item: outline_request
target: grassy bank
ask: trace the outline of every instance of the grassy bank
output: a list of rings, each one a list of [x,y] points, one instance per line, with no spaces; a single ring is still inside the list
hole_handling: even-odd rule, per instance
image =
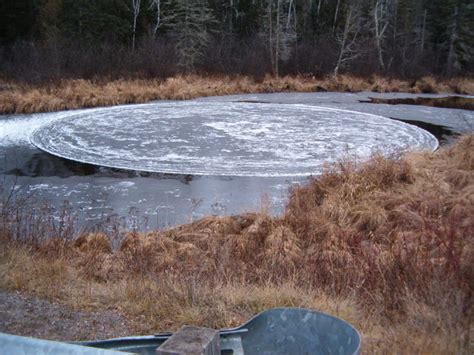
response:
[[[255,313],[275,306],[298,306],[319,309],[348,320],[362,331],[366,353],[472,353],[474,261],[474,135],[462,137],[454,146],[431,153],[419,153],[392,160],[376,157],[360,167],[347,162],[335,165],[309,184],[291,191],[289,202],[283,217],[271,217],[266,213],[265,202],[259,213],[227,217],[210,217],[166,231],[143,234],[130,233],[114,251],[106,234],[83,235],[77,239],[55,238],[44,242],[39,234],[31,234],[27,243],[14,237],[19,223],[34,223],[34,217],[24,221],[17,215],[14,223],[0,223],[0,233],[4,247],[0,252],[0,287],[25,292],[79,309],[93,310],[105,308],[119,310],[134,323],[136,333],[150,334],[157,331],[175,329],[186,323],[217,328],[238,325]]]
[[[250,93],[295,92],[310,92],[325,91],[348,92],[366,91],[383,92],[436,93],[441,92],[463,94],[474,94],[474,80],[465,78],[438,80],[432,77],[425,77],[418,80],[406,81],[379,77],[375,76],[365,79],[349,76],[330,77],[319,79],[304,77],[285,77],[277,78],[269,76],[257,81],[251,78],[242,76],[224,77],[205,77],[193,75],[186,75],[167,79],[162,81],[156,80],[123,80],[113,81],[65,80],[47,85],[37,86],[20,85],[6,82],[0,83],[0,114],[46,112],[89,107],[106,106],[121,104],[142,103],[154,100],[163,99],[181,100],[207,96]]]

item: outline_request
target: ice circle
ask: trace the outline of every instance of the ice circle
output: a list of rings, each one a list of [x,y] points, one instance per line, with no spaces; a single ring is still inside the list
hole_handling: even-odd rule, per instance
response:
[[[61,118],[48,123],[35,130],[30,137],[30,141],[39,148],[54,155],[76,161],[102,166],[143,171],[178,174],[236,176],[305,176],[320,173],[325,165],[347,157],[365,159],[376,153],[391,155],[410,149],[437,149],[438,140],[429,133],[417,127],[376,115],[338,109],[305,105],[191,101],[187,102],[167,102],[94,109],[77,112],[68,112]]]

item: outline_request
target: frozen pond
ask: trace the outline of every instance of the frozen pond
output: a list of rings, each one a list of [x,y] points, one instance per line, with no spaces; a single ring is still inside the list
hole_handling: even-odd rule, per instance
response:
[[[81,113],[71,113],[64,118],[52,122],[41,127],[32,134],[31,142],[41,149],[54,155],[76,161],[102,166],[150,172],[212,176],[238,176],[261,177],[288,176],[307,176],[320,173],[325,165],[341,159],[348,155],[365,160],[375,153],[394,154],[410,149],[436,149],[438,142],[431,134],[415,126],[375,115],[346,110],[304,105],[192,101],[173,103],[159,103],[96,109]]]
[[[233,214],[259,210],[263,195],[269,203],[270,212],[279,213],[283,210],[289,186],[306,182],[308,173],[317,173],[321,163],[316,163],[316,152],[310,148],[322,144],[327,154],[367,156],[381,146],[383,151],[390,152],[410,146],[433,148],[432,137],[414,127],[396,122],[402,120],[430,129],[443,142],[449,141],[452,134],[473,131],[474,113],[470,111],[406,105],[379,105],[358,102],[369,97],[414,97],[420,95],[363,93],[355,94],[316,93],[311,94],[271,94],[226,96],[182,102],[162,102],[140,106],[70,111],[51,114],[17,115],[3,118],[0,122],[0,172],[3,182],[4,196],[14,190],[20,195],[32,196],[30,206],[48,199],[58,210],[65,199],[74,213],[85,226],[99,225],[113,219],[118,220],[127,228],[147,229],[162,228],[186,222],[211,214]],[[180,115],[166,125],[186,132],[186,138],[176,138],[173,132],[159,134],[145,126],[140,129],[150,137],[133,142],[127,134],[134,119],[129,114],[144,107],[161,107],[163,113],[182,106]],[[323,113],[334,113],[333,108],[368,113],[385,117],[381,118],[351,113],[350,117],[360,128],[344,131],[360,142],[351,147],[350,141],[343,146],[327,144],[322,137],[337,134],[336,128],[327,129],[323,128],[314,135],[303,125],[309,123],[317,131],[316,121],[310,122],[310,117],[321,117]],[[157,151],[152,154],[153,165],[167,164],[168,169],[142,166],[151,158],[140,153],[140,149],[150,150],[146,142],[158,138],[170,141],[171,146],[184,159],[179,167],[179,159],[162,159],[167,153]],[[118,142],[96,141],[115,124],[106,119],[89,126],[90,113],[104,113],[116,112],[115,118],[122,120],[115,126],[123,143],[129,144],[128,149],[120,151]],[[194,139],[206,136],[214,138],[207,151],[207,158],[197,162],[197,151],[191,149],[198,143]],[[33,140],[47,149],[61,147],[54,154],[101,165],[83,164],[53,156],[34,147],[29,141],[34,130],[38,132]],[[269,118],[281,127],[284,120],[293,121],[280,132],[259,121],[260,110],[264,112],[279,112]],[[186,116],[186,112],[197,107],[203,108],[195,121]],[[232,159],[229,150],[237,149],[241,142],[239,159]],[[75,123],[62,130],[63,125],[54,125],[57,120]],[[306,157],[300,160],[289,153],[299,150]],[[378,120],[374,126],[362,124],[363,119]],[[103,167],[108,165],[137,169],[133,171]],[[165,174],[150,171],[178,172],[177,165],[184,174]],[[246,131],[231,123],[245,122]],[[270,145],[263,144],[271,136],[277,137]],[[235,176],[238,164],[246,164],[240,168],[241,176]],[[105,149],[94,152],[90,147],[99,145]],[[122,159],[121,163],[107,164],[112,159]],[[165,125],[155,124],[159,133]],[[232,149],[226,149],[225,143],[234,144]],[[305,165],[305,161],[312,159],[313,166]],[[259,161],[272,163],[258,166]],[[278,140],[284,143],[278,151]],[[388,142],[385,133],[394,140]],[[160,114],[159,121],[167,118]],[[305,146],[306,139],[313,143]],[[50,130],[55,134],[44,134]],[[55,136],[57,140],[48,140]]]

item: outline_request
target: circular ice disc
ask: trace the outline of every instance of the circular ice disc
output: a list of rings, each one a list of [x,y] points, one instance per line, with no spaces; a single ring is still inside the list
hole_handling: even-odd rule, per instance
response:
[[[96,109],[73,113],[45,125],[33,132],[31,142],[41,149],[58,156],[77,161],[103,166],[143,171],[181,174],[243,176],[300,176],[320,173],[325,164],[349,157],[368,158],[374,153],[391,154],[410,149],[435,149],[439,143],[431,134],[414,126],[379,116],[351,111],[303,105],[244,103],[231,102],[223,103],[190,101],[184,102],[167,102]]]

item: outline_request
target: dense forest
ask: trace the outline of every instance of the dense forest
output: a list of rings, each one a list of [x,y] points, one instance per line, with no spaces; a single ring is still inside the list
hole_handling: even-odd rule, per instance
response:
[[[296,74],[314,76],[343,73],[365,76],[375,73],[404,78],[412,78],[430,74],[448,76],[472,74],[474,70],[474,3],[470,0],[1,0],[0,5],[0,75],[9,79],[34,83],[63,78],[125,77],[142,78],[162,78],[185,72],[196,72],[202,74],[241,74],[261,77],[267,74],[280,75]]]

